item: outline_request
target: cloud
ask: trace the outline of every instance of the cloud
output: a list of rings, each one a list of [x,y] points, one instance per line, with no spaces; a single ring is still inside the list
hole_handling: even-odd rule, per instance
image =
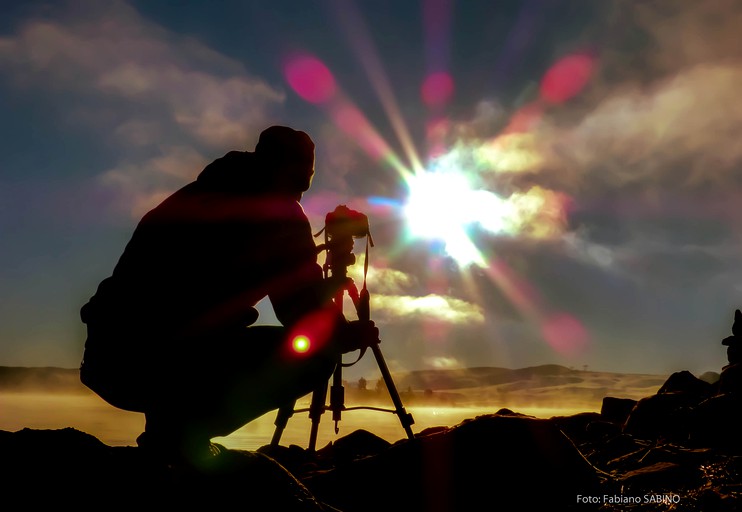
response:
[[[447,324],[481,324],[484,320],[483,310],[477,305],[459,298],[438,294],[428,293],[424,295],[419,295],[419,284],[417,278],[410,273],[394,268],[369,265],[367,279],[371,297],[371,305],[373,320],[381,322],[400,321],[417,321],[424,320],[440,322]],[[362,285],[365,254],[359,254],[355,264],[349,268],[349,275],[360,289]]]
[[[739,101],[738,83],[742,83],[742,51],[736,42],[742,17],[742,3],[725,0],[702,2],[618,2],[614,24],[620,24],[622,31],[607,30],[600,44],[598,73],[579,99],[544,110],[538,122],[518,138],[517,155],[530,155],[525,166],[512,172],[487,174],[486,186],[525,190],[535,185],[567,194],[570,198],[568,224],[563,239],[569,251],[584,262],[610,272],[640,280],[648,271],[653,279],[675,283],[680,272],[699,282],[727,272],[731,262],[727,256],[715,257],[716,252],[728,253],[730,245],[740,248],[736,204],[742,196],[742,147],[738,141],[742,128],[742,105]],[[660,273],[648,270],[673,257],[678,265],[672,272]],[[495,139],[507,155],[514,154],[508,136]],[[702,264],[700,254],[710,255]]]
[[[126,2],[115,1],[102,4],[97,2],[69,3],[48,15],[38,16],[23,23],[14,34],[0,39],[0,67],[11,83],[23,89],[40,90],[64,103],[64,115],[82,119],[94,127],[101,140],[119,150],[120,162],[103,176],[103,183],[120,185],[123,199],[138,213],[138,203],[146,203],[155,184],[162,181],[162,174],[175,178],[167,188],[171,191],[196,172],[206,158],[202,156],[236,148],[251,149],[259,132],[268,124],[284,101],[284,93],[258,77],[250,76],[240,62],[220,54],[194,39],[173,33],[144,18]]]
[[[639,50],[618,40],[617,47],[603,56],[601,73],[584,100],[552,110],[534,132],[534,147],[544,162],[525,179],[567,192],[574,198],[570,221],[571,234],[565,239],[578,257],[608,271],[650,286],[658,293],[676,293],[684,289],[708,290],[708,283],[720,283],[719,276],[728,276],[736,264],[731,254],[740,250],[740,232],[736,205],[742,197],[742,146],[738,143],[742,127],[742,105],[739,101],[738,83],[742,83],[742,52],[736,43],[742,16],[742,3],[723,0],[704,2],[651,2],[621,5],[646,41]],[[632,56],[639,61],[635,66],[620,66]],[[728,294],[717,290],[717,298]]]
[[[578,191],[588,185],[599,187],[621,187],[634,185],[671,187],[675,189],[699,188],[737,181],[738,169],[742,159],[742,148],[738,143],[738,135],[742,129],[742,105],[738,100],[738,84],[742,79],[742,64],[722,64],[711,63],[697,65],[654,83],[649,87],[633,84],[609,92],[604,100],[574,127],[564,130],[553,125],[543,127],[540,134],[541,149],[548,156],[542,170],[554,176],[554,180],[572,191]]]
[[[587,186],[621,187],[641,184],[645,187],[661,186],[675,190],[742,185],[739,176],[742,154],[738,139],[742,124],[742,105],[738,100],[738,85],[742,79],[742,51],[737,43],[742,16],[742,3],[728,0],[711,0],[706,2],[673,2],[661,1],[619,4],[633,24],[633,30],[642,34],[647,41],[639,49],[620,40],[616,51],[606,51],[601,63],[602,73],[589,95],[588,103],[593,103],[580,117],[577,123],[564,126],[563,120],[575,114],[568,109],[553,112],[552,119],[540,134],[542,150],[550,157],[542,169],[553,174],[573,177],[573,185],[583,189]],[[645,65],[623,66],[630,56]]]
[[[445,356],[439,356],[437,357],[430,357],[425,359],[424,362],[426,366],[435,369],[453,369],[464,368],[465,366],[462,362],[457,359],[453,357]]]
[[[703,2],[654,0],[634,5],[622,2],[621,8],[629,10],[637,22],[638,27],[646,32],[654,44],[647,52],[649,61],[661,72],[671,72],[677,69],[711,61],[733,60],[742,57],[742,49],[739,44],[739,28],[742,23],[742,5],[736,0],[707,0]]]
[[[120,199],[117,204],[126,211],[132,218],[137,219],[153,208],[183,184],[196,178],[197,173],[208,162],[203,156],[192,148],[185,146],[161,148],[161,154],[142,161],[120,163],[117,167],[107,170],[100,175],[99,180],[105,186],[111,187],[117,191]]]
[[[484,322],[484,315],[482,310],[479,306],[463,300],[448,296],[433,294],[421,296],[391,295],[375,294],[371,296],[371,306],[374,318],[381,322],[393,320],[404,320],[408,321],[427,320],[437,321],[452,324],[478,324]]]
[[[491,100],[481,101],[473,120],[457,124],[451,135],[457,139],[449,154],[466,164],[469,171],[478,176],[483,186],[504,194],[526,190],[535,185],[582,197],[618,190],[632,191],[663,188],[676,191],[742,186],[742,147],[738,141],[742,126],[742,102],[738,101],[738,84],[742,82],[742,51],[737,43],[742,22],[742,4],[733,0],[698,2],[656,0],[647,2],[612,2],[612,16],[596,21],[585,38],[597,58],[596,74],[577,99],[558,105],[546,105],[537,100],[510,112],[511,122],[524,115],[531,121],[513,131],[500,132],[505,117],[499,104]]]
[[[369,288],[372,288],[374,293],[378,293],[390,295],[395,295],[409,293],[416,288],[417,282],[416,278],[407,272],[389,267],[382,267],[372,264],[368,266],[367,279]],[[349,267],[349,275],[359,287],[362,285],[365,260],[365,254],[361,253],[356,256],[356,262],[353,266]]]
[[[326,123],[320,128],[318,137],[324,143],[316,149],[316,165],[318,172],[315,186],[319,185],[323,188],[342,193],[348,193],[347,175],[361,165],[360,150],[349,140],[348,136],[332,125]]]

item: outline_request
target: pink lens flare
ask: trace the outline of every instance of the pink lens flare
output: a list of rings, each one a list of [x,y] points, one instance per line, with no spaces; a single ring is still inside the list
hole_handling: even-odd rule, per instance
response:
[[[428,75],[423,82],[421,89],[422,98],[425,104],[430,107],[439,107],[443,106],[449,102],[453,95],[454,89],[454,82],[451,76],[445,72],[435,72]]]
[[[577,355],[583,352],[587,347],[589,343],[589,337],[586,330],[580,321],[571,315],[564,313],[558,313],[546,319],[542,325],[542,334],[549,345],[558,352],[565,355]]]
[[[596,63],[595,58],[587,54],[573,54],[564,57],[551,66],[542,79],[540,86],[540,94],[542,99],[548,103],[557,104],[562,103],[576,96],[587,84],[593,73]]]
[[[336,82],[332,74],[325,64],[316,57],[309,55],[302,55],[293,58],[288,61],[284,68],[284,73],[287,81],[294,91],[303,99],[311,103],[317,104],[324,103],[334,97],[337,90]]]

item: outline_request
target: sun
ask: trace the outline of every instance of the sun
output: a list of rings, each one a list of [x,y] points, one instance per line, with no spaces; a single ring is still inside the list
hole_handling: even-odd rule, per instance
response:
[[[495,233],[502,230],[505,217],[506,203],[494,193],[474,187],[464,173],[455,170],[422,172],[407,179],[409,193],[403,209],[409,232],[412,237],[441,241],[445,246],[445,251],[462,266],[473,265],[486,266],[484,258],[471,239],[469,233],[477,227]]]

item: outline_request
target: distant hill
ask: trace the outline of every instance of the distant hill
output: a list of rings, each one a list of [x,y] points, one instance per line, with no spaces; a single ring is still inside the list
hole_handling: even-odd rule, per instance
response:
[[[441,369],[412,371],[395,377],[399,387],[404,388],[441,390],[462,389],[489,386],[524,380],[538,380],[549,381],[553,384],[575,382],[579,382],[584,372],[573,370],[566,367],[554,364],[549,364],[518,369],[511,369],[496,367],[479,367],[443,370]]]
[[[629,374],[576,370],[553,364],[515,369],[492,367],[481,367],[445,370],[419,370],[393,376],[400,391],[410,394],[410,390],[421,390],[426,397],[438,397],[457,405],[472,405],[498,403],[505,407],[529,405],[536,407],[576,407],[599,411],[603,397],[610,396],[638,399],[655,394],[668,377],[661,375]]]

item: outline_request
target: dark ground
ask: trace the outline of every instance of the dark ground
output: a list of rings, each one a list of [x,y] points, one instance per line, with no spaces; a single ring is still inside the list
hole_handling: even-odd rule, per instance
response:
[[[663,510],[682,511],[733,511],[742,509],[742,450],[631,434],[624,425],[610,417],[631,404],[609,399],[602,412],[538,420],[506,410],[417,434],[416,439],[391,443],[360,429],[313,453],[296,446],[265,447],[255,452],[226,450],[198,465],[167,465],[151,460],[137,447],[109,447],[90,435],[72,429],[0,431],[1,482],[5,497],[15,496],[27,506],[73,504],[73,508],[97,509],[148,504],[172,507],[198,504],[234,506],[251,510],[310,511],[420,511],[513,510],[527,505],[530,510],[633,511]]]

